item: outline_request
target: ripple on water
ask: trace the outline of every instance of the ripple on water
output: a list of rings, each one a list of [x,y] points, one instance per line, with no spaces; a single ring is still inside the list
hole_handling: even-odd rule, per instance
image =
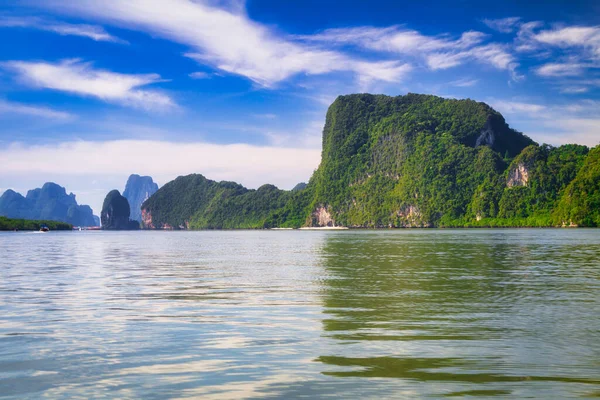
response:
[[[0,398],[83,398],[96,397],[141,398],[376,397],[475,397],[540,398],[599,397],[600,389],[600,230],[404,230],[396,231],[335,231],[123,232],[75,232],[40,235],[0,233]]]

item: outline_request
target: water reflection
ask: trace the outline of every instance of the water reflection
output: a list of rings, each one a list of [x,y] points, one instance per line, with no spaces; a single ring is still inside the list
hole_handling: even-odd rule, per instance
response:
[[[600,273],[597,262],[600,246],[599,230],[454,231],[280,232],[180,232],[0,234],[0,398],[156,398],[437,397],[492,396],[554,398],[593,396],[600,393]]]
[[[536,393],[532,386],[539,381],[549,393],[579,393],[581,386],[600,385],[598,336],[600,325],[599,270],[592,256],[600,253],[596,237],[580,240],[559,235],[557,231],[546,231],[542,237],[535,231],[483,231],[477,236],[471,231],[412,231],[398,234],[377,233],[363,234],[352,240],[339,236],[329,237],[324,248],[326,270],[330,277],[323,289],[324,311],[327,315],[323,322],[324,336],[339,343],[316,360],[330,366],[322,374],[345,378],[392,378],[412,382],[429,382],[427,386],[417,385],[421,395],[485,396]]]

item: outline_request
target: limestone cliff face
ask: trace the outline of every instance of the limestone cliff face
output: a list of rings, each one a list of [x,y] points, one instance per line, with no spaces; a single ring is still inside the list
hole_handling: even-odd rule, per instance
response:
[[[168,223],[159,223],[155,224],[153,220],[152,213],[149,209],[141,209],[141,221],[143,229],[155,229],[170,230],[174,230],[174,227]],[[178,229],[182,230],[189,229],[189,221],[186,221],[182,224],[178,225]]]
[[[507,187],[523,186],[527,186],[529,181],[529,168],[525,164],[521,162],[516,165],[516,167],[512,168],[509,172],[507,182]]]
[[[312,214],[311,219],[311,226],[316,227],[336,227],[335,221],[332,217],[330,212],[327,207],[320,205],[322,206],[317,207]]]
[[[77,226],[96,226],[92,210],[88,205],[79,205],[76,200],[76,196],[72,193],[67,194],[66,189],[55,183],[47,182],[40,188],[29,190],[25,197],[18,193],[12,190],[7,190],[0,198],[0,215],[13,218],[61,221]]]
[[[146,229],[156,229],[156,228],[153,222],[151,210],[143,209],[141,211],[142,218],[141,216],[142,222],[142,226]]]
[[[489,118],[476,141],[476,146],[480,146],[485,145],[493,148],[495,141],[495,135],[491,121]]]
[[[395,225],[399,227],[410,228],[418,228],[431,227],[432,225],[424,219],[423,215],[418,207],[413,205],[408,205],[398,210],[396,214],[398,218],[398,223]]]
[[[290,192],[267,186],[252,191],[232,182],[216,182],[197,174],[179,177],[163,186],[143,204],[142,220],[145,227],[153,229],[216,229],[294,227],[355,227],[360,228],[454,226],[504,226],[508,224],[546,226],[551,223],[549,214],[578,172],[589,150],[586,146],[568,145],[558,148],[534,143],[530,138],[510,128],[502,116],[486,104],[470,100],[454,100],[426,95],[411,94],[395,97],[364,94],[339,96],[328,110],[323,132],[321,163],[306,185],[300,185]],[[580,201],[563,201],[570,211],[561,221],[588,224],[592,210],[581,216],[576,211],[600,209],[595,203],[589,203],[588,187],[595,183],[587,176],[581,178],[577,193],[581,193]]]
[[[129,201],[130,211],[130,219],[142,222],[142,215],[141,208],[142,204],[158,190],[158,185],[154,183],[152,177],[148,176],[142,176],[135,174],[129,176],[123,195]]]
[[[136,221],[129,220],[130,210],[128,202],[126,198],[122,196],[118,190],[113,190],[108,193],[104,201],[101,216],[102,228],[106,230],[132,230],[139,229],[139,223]]]

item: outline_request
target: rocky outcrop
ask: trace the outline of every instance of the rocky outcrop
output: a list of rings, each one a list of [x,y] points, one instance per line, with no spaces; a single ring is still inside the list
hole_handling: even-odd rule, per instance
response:
[[[145,229],[155,229],[170,230],[174,230],[174,227],[168,223],[160,223],[155,225],[152,215],[151,211],[147,209],[142,209],[141,211],[142,227]],[[184,230],[189,229],[189,221],[186,221],[182,224],[178,225],[178,230]]]
[[[509,172],[507,180],[507,187],[523,186],[527,186],[529,181],[529,170],[524,163],[518,163],[515,168],[511,169]]]
[[[324,206],[318,206],[314,211],[311,217],[312,221],[311,226],[316,227],[336,227],[335,221],[332,217],[330,212],[328,208]]]
[[[402,208],[395,213],[398,218],[397,227],[409,228],[423,228],[432,226],[429,222],[425,221],[422,214],[420,210],[417,206],[409,205]]]
[[[101,216],[102,228],[106,230],[134,230],[139,229],[139,222],[130,220],[130,207],[126,198],[120,194],[119,190],[113,190],[108,193],[104,201]]]
[[[142,226],[147,229],[156,229],[156,228],[153,222],[152,215],[151,211],[150,211],[146,209],[142,209]]]
[[[130,219],[142,222],[142,216],[141,207],[144,202],[158,190],[158,186],[150,176],[142,176],[135,174],[131,174],[128,179],[123,194],[123,196],[128,200],[130,208]]]
[[[26,197],[12,190],[7,190],[0,198],[0,215],[12,218],[59,221],[68,223],[77,226],[96,226],[92,210],[88,205],[77,205],[76,196],[72,193],[67,194],[65,188],[52,182],[47,182],[40,188],[29,190]]]
[[[495,135],[492,126],[491,121],[489,118],[476,141],[476,147],[485,145],[486,146],[493,147],[495,140]]]

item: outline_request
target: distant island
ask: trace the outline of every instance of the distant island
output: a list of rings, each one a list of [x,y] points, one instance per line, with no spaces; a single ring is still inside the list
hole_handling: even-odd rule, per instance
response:
[[[65,223],[56,221],[44,220],[36,220],[14,219],[4,217],[0,215],[0,231],[37,231],[44,225],[50,229],[51,231],[56,230],[73,230],[73,225]]]
[[[103,230],[153,229],[184,230],[193,229],[342,228],[520,227],[600,227],[600,145],[591,149],[583,145],[571,144],[555,147],[538,143],[507,125],[502,115],[484,103],[471,100],[457,100],[418,94],[393,97],[382,95],[356,94],[338,97],[328,109],[323,134],[322,161],[308,183],[300,182],[290,191],[266,184],[257,189],[248,189],[238,183],[225,181],[217,182],[198,174],[181,176],[159,188],[150,176],[130,175],[123,194],[114,189],[106,196],[101,214]],[[100,225],[89,206],[78,205],[73,194],[55,183],[47,183],[41,188],[29,191],[25,197],[9,189],[0,198],[0,216],[4,216],[0,229],[27,229],[49,220],[77,226]]]
[[[25,197],[18,193],[12,190],[6,190],[0,198],[0,215],[7,218],[27,220],[59,221],[76,226],[86,227],[99,225],[99,221],[98,217],[94,216],[91,208],[87,205],[78,205],[74,193],[67,193],[65,188],[53,182],[47,182],[40,188],[33,189],[28,191]]]
[[[117,190],[111,190],[104,199],[101,215],[102,230],[136,230],[140,229],[140,224],[138,221],[130,219],[130,206],[128,200]]]
[[[215,182],[197,174],[179,177],[165,185],[143,203],[141,211],[143,228],[148,229],[214,229],[332,227],[371,228],[419,227],[517,227],[600,226],[600,146],[593,148],[573,144],[557,147],[541,145],[507,125],[502,115],[483,102],[447,99],[430,95],[410,94],[396,97],[366,94],[339,96],[328,110],[323,133],[322,162],[307,184],[301,184],[291,191],[281,190],[271,185],[265,185],[256,190],[250,190],[234,182]]]
[[[141,205],[158,190],[158,186],[150,176],[141,176],[137,174],[132,174],[128,178],[123,195],[128,201],[131,210],[130,219],[140,222],[142,221],[141,210]]]

